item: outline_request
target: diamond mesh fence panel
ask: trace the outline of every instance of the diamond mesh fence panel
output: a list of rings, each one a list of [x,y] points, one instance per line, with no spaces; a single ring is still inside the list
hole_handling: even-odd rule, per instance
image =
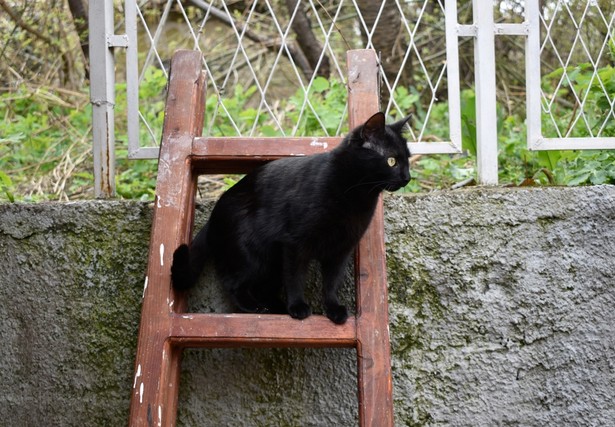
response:
[[[598,138],[615,136],[615,41],[615,4],[610,0],[605,1],[593,0],[577,1],[571,0],[541,1],[540,14],[542,74],[541,84],[542,130],[544,136],[551,138],[570,138],[587,137]]]
[[[266,136],[295,135],[335,136],[347,132],[345,51],[360,48],[374,48],[381,54],[383,110],[393,119],[413,112],[408,141],[445,141],[449,140],[447,105],[447,72],[444,0],[374,2],[366,0],[348,0],[336,1],[318,0],[188,1],[166,0],[162,1],[142,1],[137,4],[140,140],[142,147],[159,145],[163,116],[164,89],[170,56],[177,49],[200,49],[204,55],[204,66],[208,75],[205,135],[244,136]],[[432,120],[436,109],[439,120]]]

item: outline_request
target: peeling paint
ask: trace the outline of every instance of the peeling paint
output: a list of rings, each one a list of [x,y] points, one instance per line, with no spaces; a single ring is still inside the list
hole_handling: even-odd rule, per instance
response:
[[[145,296],[146,291],[148,286],[148,276],[146,276],[145,279],[143,293],[142,298],[146,297]]]
[[[143,402],[143,399],[144,385],[142,382],[140,385],[139,396],[140,394],[140,404],[144,403]]]
[[[310,146],[317,147],[321,147],[326,150],[328,147],[328,143],[326,142],[322,142],[315,140],[313,140],[310,144]]]
[[[164,244],[160,244],[160,262],[161,266],[164,266]]]
[[[133,385],[133,389],[137,387],[136,386],[138,379],[141,375],[141,364],[138,365],[138,366]]]
[[[158,426],[161,427],[162,425],[162,409],[160,404],[158,407]]]

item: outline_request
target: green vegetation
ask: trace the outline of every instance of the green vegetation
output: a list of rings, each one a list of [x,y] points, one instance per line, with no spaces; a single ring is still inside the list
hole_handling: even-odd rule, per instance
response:
[[[91,149],[90,136],[91,124],[91,112],[86,95],[79,93],[66,93],[60,94],[45,87],[34,87],[23,84],[12,91],[0,94],[0,182],[0,200],[23,200],[62,199],[67,194],[78,198],[92,182],[92,165],[88,160]]]
[[[92,168],[90,151],[91,109],[85,92],[60,93],[49,88],[23,85],[0,95],[0,201],[16,201],[63,200],[92,197]],[[265,110],[256,108],[250,103],[256,88],[236,86],[233,96],[223,99],[225,110],[219,108],[217,95],[211,95],[206,99],[207,116],[212,117],[218,108],[218,113],[209,133],[213,135],[230,135],[247,132],[254,126],[256,134],[270,136],[282,134],[280,126],[287,131],[296,128],[296,135],[329,135],[348,131],[345,116],[346,88],[339,80],[317,77],[308,94],[309,107],[300,115],[301,105],[306,102],[304,92],[299,89],[277,108],[283,111],[284,122],[275,124]],[[505,185],[573,185],[615,183],[615,154],[611,151],[575,151],[531,152],[526,149],[524,119],[522,114],[505,115],[503,109],[498,110],[498,120],[500,157],[500,182]],[[412,173],[415,178],[405,190],[413,192],[446,188],[475,175],[476,146],[474,92],[466,89],[462,94],[462,123],[464,155],[417,156],[413,158]],[[587,94],[586,116],[591,118],[592,133],[601,127],[601,136],[615,136],[615,124],[608,100],[615,98],[615,69],[609,65],[599,70],[600,79],[592,78],[593,72],[585,63],[567,71],[572,89],[565,78],[556,95],[563,99],[574,94]],[[154,192],[156,173],[156,161],[126,161],[127,147],[118,134],[117,165],[117,192],[120,197],[131,199],[152,199]],[[142,99],[150,100],[142,111],[154,130],[160,132],[163,119],[165,77],[161,70],[152,69],[146,76],[140,90]],[[402,109],[414,111],[414,129],[420,127],[427,118],[413,87],[397,89],[395,98]],[[576,109],[555,103],[557,122],[544,115],[543,128],[546,135],[565,131],[575,119]],[[429,120],[429,128],[439,130],[430,134],[431,139],[447,139],[448,107],[444,101],[433,108]],[[542,78],[545,92],[554,90],[565,70],[559,69]],[[124,84],[118,84],[117,111],[122,112],[125,106]],[[588,136],[587,126],[572,126],[571,136]],[[141,127],[142,139],[150,138],[147,129]],[[124,126],[122,113],[117,118],[119,127]]]
[[[346,89],[338,66],[348,49],[365,46],[368,39],[381,56],[381,62],[389,83],[397,80],[397,88],[391,96],[395,101],[391,120],[400,112],[413,112],[411,140],[419,133],[423,141],[443,141],[449,139],[445,78],[433,86],[446,61],[443,4],[429,1],[420,9],[412,2],[388,2],[379,10],[372,9],[370,0],[359,0],[338,10],[340,2],[328,0],[296,12],[312,23],[311,27],[294,26],[285,36],[308,63],[297,61],[301,57],[279,49],[280,32],[292,16],[283,1],[265,2],[228,2],[228,17],[251,32],[242,38],[243,54],[235,53],[236,36],[225,20],[205,19],[205,11],[187,1],[173,4],[170,21],[161,23],[162,10],[156,2],[141,2],[140,9],[151,30],[155,24],[165,28],[157,47],[163,62],[178,48],[194,48],[195,42],[188,33],[184,16],[193,24],[201,22],[197,44],[207,55],[208,71],[222,93],[209,89],[205,116],[215,120],[204,124],[208,135],[335,135],[347,132]],[[91,152],[91,107],[88,101],[88,15],[85,1],[49,2],[32,0],[1,2],[0,35],[0,202],[80,199],[93,197],[93,168]],[[601,0],[588,6],[585,2],[541,3],[541,18],[548,27],[541,55],[543,73],[543,134],[548,137],[615,136],[615,46],[612,23],[603,19],[613,14],[615,3]],[[613,151],[528,151],[526,145],[523,53],[517,37],[497,37],[497,97],[504,101],[498,109],[499,178],[502,185],[581,185],[615,183],[615,155]],[[474,106],[472,48],[470,38],[459,43],[461,98],[463,155],[413,156],[411,166],[414,179],[404,191],[429,191],[467,182],[476,175],[476,115]],[[116,89],[116,187],[119,198],[151,200],[154,193],[157,161],[127,161],[125,83],[119,82]],[[140,89],[140,112],[151,127],[141,126],[139,135],[144,146],[158,143],[162,126],[166,79],[157,59],[148,64],[144,49],[139,60],[146,70]],[[524,9],[515,2],[500,0],[494,10],[498,22],[522,22]],[[458,3],[458,21],[465,24],[472,21],[471,1]],[[317,22],[328,28],[334,16],[339,16],[332,33],[325,38]],[[124,17],[120,6],[114,16],[119,33]],[[303,82],[312,81],[307,95],[299,86],[297,76]],[[233,184],[235,177],[219,178],[221,187]],[[118,48],[118,79],[122,74],[122,50]],[[368,38],[364,30],[378,19],[379,23]],[[147,38],[140,34],[139,46],[150,46]],[[427,109],[434,90],[439,101]],[[255,80],[266,93],[266,107]],[[310,32],[319,43],[306,42]],[[410,26],[402,25],[400,10]],[[297,69],[291,72],[290,58]],[[359,10],[363,19],[355,19]]]

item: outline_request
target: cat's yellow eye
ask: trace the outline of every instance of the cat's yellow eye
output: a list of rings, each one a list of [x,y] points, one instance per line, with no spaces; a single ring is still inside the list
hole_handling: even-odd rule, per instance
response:
[[[387,160],[387,162],[390,167],[394,167],[395,166],[397,162],[395,158],[393,157],[389,157]]]

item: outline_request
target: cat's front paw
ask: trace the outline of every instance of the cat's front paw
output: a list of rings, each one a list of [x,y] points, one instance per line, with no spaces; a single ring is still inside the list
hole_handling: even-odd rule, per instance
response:
[[[311,315],[311,308],[307,303],[303,302],[298,302],[293,304],[288,307],[288,312],[290,316],[294,318],[299,320],[307,318]]]
[[[333,322],[337,324],[341,324],[345,323],[348,317],[348,312],[347,308],[343,305],[335,304],[337,305],[331,305],[326,308],[326,316]]]

